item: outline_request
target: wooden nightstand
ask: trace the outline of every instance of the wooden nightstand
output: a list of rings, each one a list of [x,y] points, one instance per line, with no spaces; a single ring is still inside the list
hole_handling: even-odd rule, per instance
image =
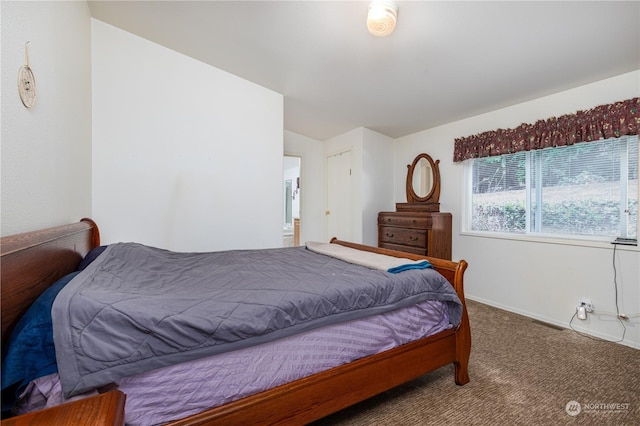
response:
[[[120,391],[115,390],[109,392],[23,415],[3,420],[0,426],[36,426],[40,425],[71,426],[120,426],[124,424],[124,409],[126,396]]]

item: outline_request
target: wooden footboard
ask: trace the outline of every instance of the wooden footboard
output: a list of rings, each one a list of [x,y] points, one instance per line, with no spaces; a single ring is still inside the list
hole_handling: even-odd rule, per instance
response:
[[[455,382],[459,385],[463,385],[469,382],[468,369],[468,361],[470,356],[471,344],[471,337],[469,321],[464,294],[464,274],[469,264],[464,259],[457,262],[441,259],[423,256],[353,243],[340,241],[334,238],[330,242],[354,248],[387,255],[415,260],[422,260],[427,259],[439,273],[443,275],[452,285],[457,293],[459,298],[463,305],[463,312],[461,320],[455,335],[456,343],[455,342],[456,354],[453,362],[455,367]]]
[[[455,383],[462,385],[469,381],[468,366],[471,344],[470,330],[466,307],[464,307],[461,324],[456,328],[444,331],[432,336],[371,356],[220,406],[172,423],[170,425],[249,424],[305,424],[316,420],[448,364],[455,364]],[[91,219],[85,219],[78,223],[1,238],[0,244],[2,321],[2,340],[3,344],[18,319],[43,291],[64,275],[75,270],[83,256],[100,242],[98,227]],[[454,262],[345,242],[333,239],[332,243],[393,256],[414,259],[427,259],[453,286],[464,306],[463,276],[468,264],[464,260]]]

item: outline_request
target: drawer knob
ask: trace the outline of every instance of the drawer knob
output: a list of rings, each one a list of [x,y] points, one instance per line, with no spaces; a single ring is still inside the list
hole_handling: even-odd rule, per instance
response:
[[[409,236],[409,239],[412,241],[417,241],[418,239],[418,237],[413,236]]]
[[[386,233],[386,236],[389,237],[393,237],[394,235],[395,234]]]

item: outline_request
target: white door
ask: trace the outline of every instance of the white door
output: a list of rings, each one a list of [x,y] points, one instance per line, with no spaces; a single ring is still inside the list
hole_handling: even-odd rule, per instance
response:
[[[352,151],[346,151],[341,153],[327,157],[327,207],[326,211],[328,240],[334,237],[343,240],[350,241],[354,241],[354,195],[352,169]]]

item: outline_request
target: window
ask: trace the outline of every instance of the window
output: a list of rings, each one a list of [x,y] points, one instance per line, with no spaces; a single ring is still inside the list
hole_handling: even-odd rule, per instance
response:
[[[571,237],[597,237],[594,239],[612,239],[618,237],[637,238],[638,208],[638,135],[622,137],[572,145],[471,160],[467,164],[471,173],[471,216],[469,230],[505,233]]]

